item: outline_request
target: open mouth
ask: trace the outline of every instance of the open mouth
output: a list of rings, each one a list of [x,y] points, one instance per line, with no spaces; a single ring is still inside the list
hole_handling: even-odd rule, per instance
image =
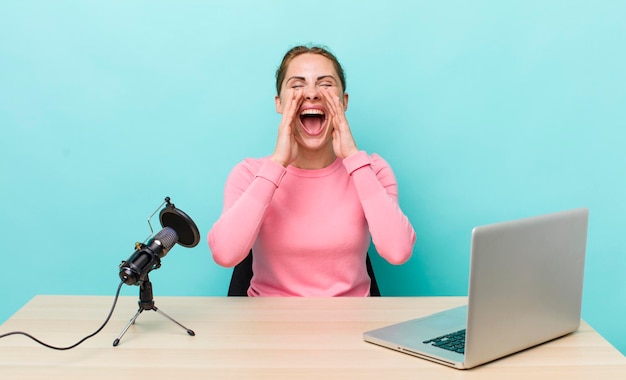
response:
[[[303,128],[307,134],[314,136],[321,134],[323,131],[325,126],[326,116],[323,110],[317,109],[311,108],[313,109],[306,109],[301,111],[300,116],[300,121]]]

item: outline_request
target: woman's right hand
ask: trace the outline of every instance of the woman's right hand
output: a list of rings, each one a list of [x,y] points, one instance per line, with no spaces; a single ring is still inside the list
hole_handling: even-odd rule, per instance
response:
[[[283,95],[280,100],[280,104],[282,119],[279,125],[277,141],[275,149],[271,159],[285,167],[292,163],[297,157],[298,146],[295,139],[294,124],[297,119],[299,109],[304,97],[302,90],[289,88],[284,90]]]

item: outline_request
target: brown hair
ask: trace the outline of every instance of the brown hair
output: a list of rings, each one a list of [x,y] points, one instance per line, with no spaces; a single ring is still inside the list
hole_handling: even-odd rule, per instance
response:
[[[342,90],[345,92],[346,88],[346,84],[344,71],[336,57],[326,48],[319,46],[305,46],[301,45],[292,48],[286,53],[279,67],[276,72],[276,86],[277,94],[280,95],[282,84],[285,78],[286,72],[289,65],[294,58],[304,53],[318,54],[325,57],[331,61],[339,77],[342,86]]]

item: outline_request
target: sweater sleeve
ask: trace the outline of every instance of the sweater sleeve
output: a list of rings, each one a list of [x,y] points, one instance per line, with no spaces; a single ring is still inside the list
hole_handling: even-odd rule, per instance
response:
[[[284,167],[270,160],[246,160],[235,167],[231,172],[226,182],[224,193],[224,206],[221,216],[212,227],[208,234],[208,243],[215,262],[226,267],[233,267],[243,260],[249,252],[258,234],[265,213],[272,197],[286,171]]]
[[[410,258],[416,238],[415,232],[409,220],[399,207],[398,200],[398,189],[395,176],[387,162],[377,155],[368,156],[367,152],[361,151],[344,159],[344,166],[351,177],[356,188],[367,221],[374,245],[379,254],[389,262],[393,264],[402,264]]]

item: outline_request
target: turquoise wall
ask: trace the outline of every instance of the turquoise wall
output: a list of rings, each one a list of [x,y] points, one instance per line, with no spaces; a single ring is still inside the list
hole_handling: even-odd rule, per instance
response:
[[[225,295],[230,271],[213,263],[204,237],[220,213],[224,181],[231,167],[246,156],[258,157],[272,153],[279,116],[274,112],[274,72],[284,52],[295,44],[313,42],[327,45],[338,55],[346,69],[350,98],[349,120],[360,148],[383,155],[392,165],[399,181],[401,204],[419,234],[412,260],[399,268],[373,258],[384,295],[466,295],[470,233],[473,226],[577,207],[590,207],[590,220],[583,317],[621,351],[626,353],[626,217],[626,179],[624,175],[626,130],[626,1],[318,1],[313,5],[307,1],[22,1],[0,2],[0,254],[2,258],[0,321],[6,320],[35,294],[113,294],[118,283],[117,267],[149,233],[146,220],[166,196],[195,220],[204,238],[196,248],[175,247],[151,276],[157,301],[160,295]],[[123,295],[137,295],[138,287],[123,287]]]

